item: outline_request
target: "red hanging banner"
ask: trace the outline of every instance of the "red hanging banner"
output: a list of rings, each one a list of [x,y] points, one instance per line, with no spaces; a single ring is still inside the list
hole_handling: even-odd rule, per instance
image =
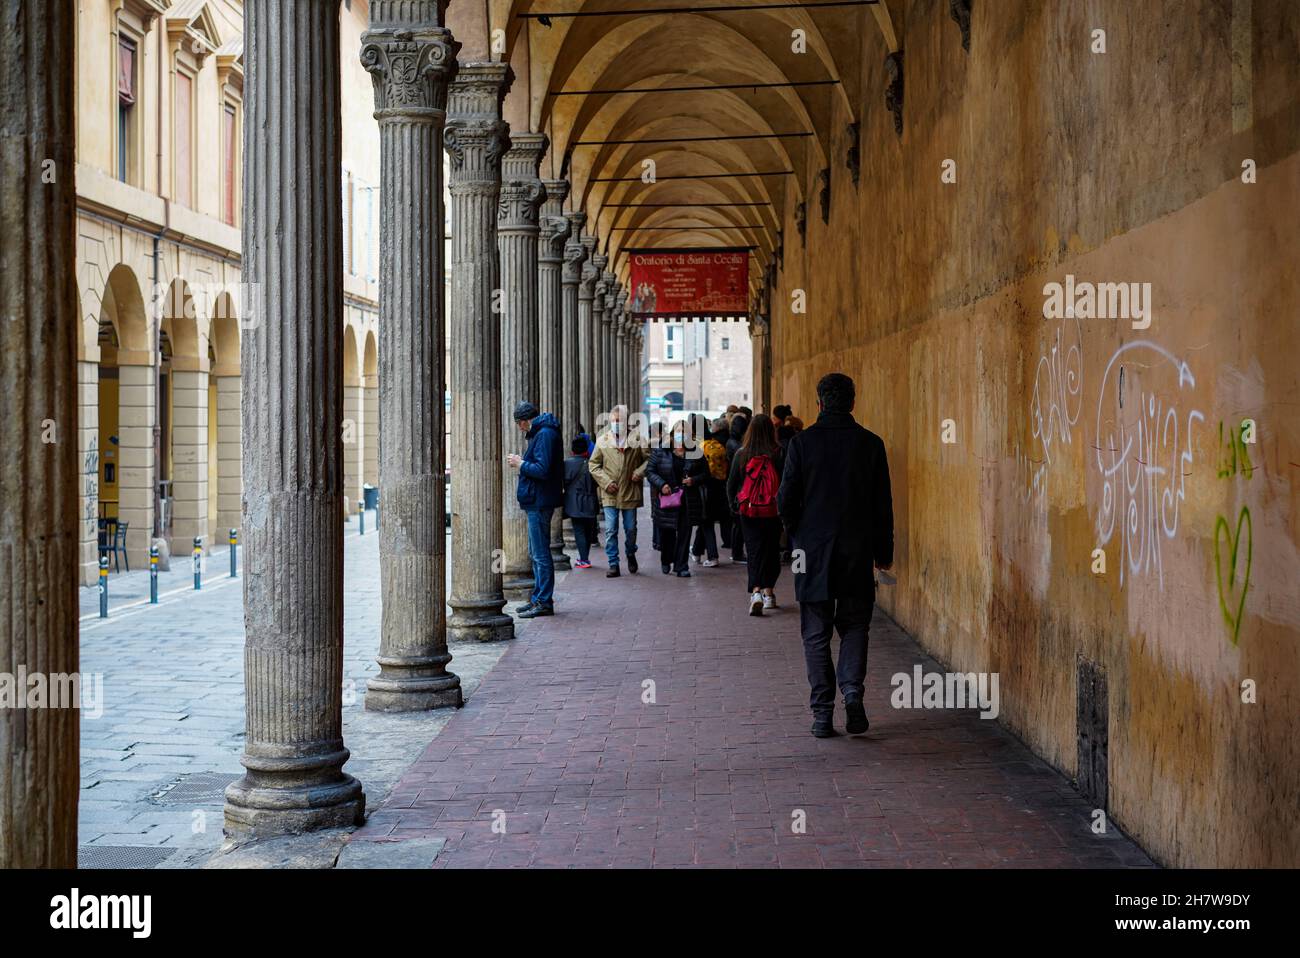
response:
[[[743,314],[748,312],[748,269],[749,251],[745,249],[700,248],[696,249],[629,250],[632,293],[631,311],[640,318],[668,317],[695,318]]]

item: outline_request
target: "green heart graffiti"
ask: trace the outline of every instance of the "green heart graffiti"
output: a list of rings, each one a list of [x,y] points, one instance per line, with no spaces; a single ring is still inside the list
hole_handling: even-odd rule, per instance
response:
[[[1231,530],[1227,519],[1221,515],[1217,518],[1215,530],[1215,553],[1216,575],[1220,605],[1226,623],[1229,629],[1232,643],[1237,646],[1250,581],[1253,528],[1249,508],[1243,506],[1239,514],[1235,534]],[[1226,541],[1230,545],[1227,581],[1225,585],[1221,541]],[[1245,531],[1244,573],[1238,578],[1238,561],[1241,554],[1243,524]],[[1236,601],[1234,610],[1232,601],[1239,586],[1240,594]]]

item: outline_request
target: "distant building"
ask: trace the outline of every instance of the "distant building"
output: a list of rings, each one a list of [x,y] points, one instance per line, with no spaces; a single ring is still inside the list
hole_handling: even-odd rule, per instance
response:
[[[753,377],[752,352],[748,320],[737,318],[684,323],[682,338],[683,342],[682,391],[685,410],[720,410],[731,404],[753,406]]]

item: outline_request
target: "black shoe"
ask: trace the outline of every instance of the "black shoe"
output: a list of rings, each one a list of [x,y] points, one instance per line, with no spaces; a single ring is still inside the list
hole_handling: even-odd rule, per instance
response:
[[[676,572],[676,577],[691,577],[692,573],[688,570],[683,570]]]
[[[638,564],[634,553],[632,553],[627,555],[627,563],[630,574],[636,574],[638,571]]]
[[[534,607],[534,603],[531,601],[522,605],[515,607],[514,612],[518,614],[524,613],[530,610]]]
[[[526,618],[530,619],[535,617],[552,616],[555,614],[553,605],[534,605],[529,609],[519,614],[519,618]]]
[[[662,572],[665,576],[671,574],[672,570],[670,565],[666,564],[662,566]]]
[[[827,738],[834,737],[838,735],[831,716],[815,716],[811,731],[813,736],[820,738]]]
[[[855,735],[868,732],[869,724],[862,699],[857,698],[844,701],[847,718],[846,727],[848,734]]]
[[[613,578],[620,577],[620,570],[618,566],[610,567],[606,574],[606,578]]]

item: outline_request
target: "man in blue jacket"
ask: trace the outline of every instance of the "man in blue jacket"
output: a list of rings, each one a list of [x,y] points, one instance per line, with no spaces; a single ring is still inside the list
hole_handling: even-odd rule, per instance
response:
[[[511,467],[518,468],[517,498],[527,517],[529,551],[534,573],[534,587],[528,603],[516,610],[522,619],[553,615],[554,566],[550,548],[550,530],[554,509],[563,503],[564,460],[558,420],[551,413],[542,413],[534,403],[523,401],[513,410],[513,419],[529,441],[524,455],[510,454],[508,460]]]

